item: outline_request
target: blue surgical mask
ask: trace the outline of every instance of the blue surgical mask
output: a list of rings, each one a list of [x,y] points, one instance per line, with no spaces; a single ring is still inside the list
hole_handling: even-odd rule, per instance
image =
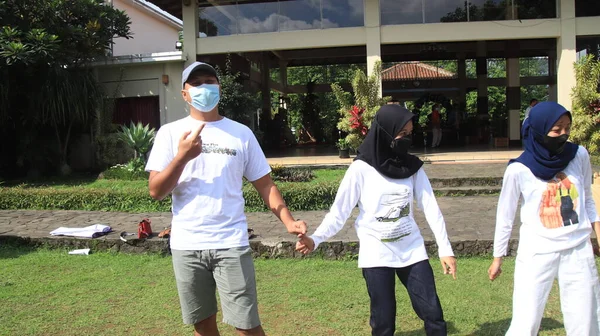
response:
[[[197,87],[193,87],[187,90],[191,97],[191,101],[190,105],[202,112],[210,112],[216,107],[220,99],[219,84],[203,84]]]

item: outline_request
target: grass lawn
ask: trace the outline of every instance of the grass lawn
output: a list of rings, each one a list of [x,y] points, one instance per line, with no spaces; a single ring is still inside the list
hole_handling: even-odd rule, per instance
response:
[[[0,335],[191,335],[192,328],[182,325],[170,258],[156,255],[133,255],[102,253],[80,256],[68,255],[65,250],[30,250],[0,245]],[[368,335],[368,297],[361,274],[354,261],[327,261],[315,258],[300,260],[256,260],[257,277],[261,317],[267,334],[276,336],[291,335],[299,332],[304,335]],[[481,258],[459,259],[459,279],[455,281],[441,274],[438,260],[432,260],[437,279],[438,291],[452,335],[504,335],[510,319],[512,282],[514,260],[507,259],[502,277],[493,283],[488,282],[486,272],[490,260]],[[421,323],[412,310],[404,289],[398,284],[398,302],[397,335],[423,335]],[[550,296],[540,335],[564,335],[557,291],[555,287]],[[220,324],[222,335],[236,335],[231,327]]]

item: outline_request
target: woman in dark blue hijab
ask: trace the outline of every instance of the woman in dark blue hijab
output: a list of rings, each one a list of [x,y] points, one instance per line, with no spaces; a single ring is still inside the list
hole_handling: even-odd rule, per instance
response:
[[[494,259],[488,271],[489,279],[494,281],[501,273],[502,258],[508,254],[508,245],[517,209],[521,200],[520,213],[521,227],[515,266],[512,321],[506,335],[537,335],[548,296],[555,279],[558,278],[565,331],[568,336],[590,335],[600,335],[600,287],[592,245],[590,239],[593,230],[600,239],[600,221],[591,191],[592,172],[589,155],[586,149],[568,141],[571,127],[572,117],[569,111],[556,102],[542,102],[533,107],[522,128],[525,150],[517,159],[511,161],[505,172],[497,210],[494,246]]]
[[[555,102],[540,102],[531,109],[529,118],[525,119],[522,129],[523,140],[525,144],[525,151],[517,159],[511,160],[510,163],[519,162],[528,167],[534,175],[544,180],[549,180],[565,168],[576,155],[579,146],[567,141],[569,133],[561,134],[557,136],[549,134],[560,118],[568,117],[570,123],[572,120],[571,113],[561,105]]]

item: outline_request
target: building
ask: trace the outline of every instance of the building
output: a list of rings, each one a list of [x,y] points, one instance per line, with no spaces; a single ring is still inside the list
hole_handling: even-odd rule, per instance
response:
[[[548,97],[570,108],[570,92],[576,81],[573,67],[578,51],[597,52],[600,39],[600,1],[594,0],[466,0],[262,0],[147,0],[171,15],[182,19],[184,47],[182,59],[186,65],[196,60],[222,64],[227,53],[236,56],[235,66],[249,83],[264,92],[278,91],[282,94],[302,92],[302,88],[287,87],[287,67],[330,64],[366,64],[369,73],[376,61],[391,62],[453,60],[457,65],[456,75],[422,79],[414,78],[382,82],[383,95],[393,95],[395,99],[412,99],[432,91],[446,92],[460,103],[469,91],[477,91],[477,109],[482,115],[488,111],[487,87],[505,87],[508,107],[508,135],[511,141],[520,142],[521,85],[543,85],[547,87]],[[522,71],[519,63],[532,58],[543,58],[548,67],[543,76],[529,76]],[[167,103],[179,94],[163,83],[166,96],[165,112],[161,114],[161,122],[173,120],[181,114]],[[506,62],[506,76],[489,77],[488,65],[491,60]],[[271,103],[269,94],[263,94],[263,118],[268,118]],[[281,68],[279,81],[273,81],[269,74],[273,68]],[[472,64],[476,70],[472,77],[467,74],[468,64]],[[327,83],[322,83],[316,90],[329,90]],[[170,83],[177,83],[172,72]]]
[[[112,121],[117,124],[128,124],[132,121],[145,123],[157,128],[163,124],[180,118],[185,115],[185,106],[181,98],[181,73],[185,59],[177,45],[183,26],[182,20],[174,16],[145,0],[112,0],[111,5],[126,12],[131,21],[130,27],[133,39],[115,39],[109,57],[95,63],[98,78],[104,85],[107,98],[115,99]]]

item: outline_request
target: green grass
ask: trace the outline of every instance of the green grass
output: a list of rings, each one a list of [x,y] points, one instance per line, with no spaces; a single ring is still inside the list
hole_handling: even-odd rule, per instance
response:
[[[0,245],[0,335],[180,335],[191,334],[191,327],[182,325],[170,257],[100,253],[83,256],[68,255],[66,250],[30,250]],[[299,331],[304,335],[368,335],[370,331],[368,326],[369,302],[363,279],[355,261],[329,261],[313,258],[301,260],[256,260],[257,278],[261,319],[268,335],[291,335]],[[456,281],[442,275],[438,261],[433,260],[438,290],[451,335],[504,335],[510,321],[514,260],[506,259],[503,276],[494,282],[488,282],[486,273],[490,260],[481,258],[459,259],[459,275]],[[423,335],[421,321],[415,316],[403,287],[398,285],[397,335]],[[540,335],[564,335],[557,291],[555,287],[550,296]],[[231,327],[220,324],[222,336],[236,335]]]

